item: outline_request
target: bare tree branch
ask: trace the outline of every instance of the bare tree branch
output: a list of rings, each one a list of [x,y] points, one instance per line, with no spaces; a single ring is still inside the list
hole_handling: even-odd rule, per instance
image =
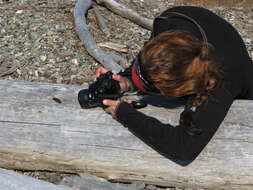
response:
[[[91,0],[77,0],[77,2],[74,9],[75,29],[79,37],[84,44],[85,47],[91,56],[93,57],[106,68],[114,72],[118,72],[122,70],[124,69],[116,63],[123,62],[127,62],[124,58],[112,52],[106,52],[99,48],[96,43],[95,40],[89,31],[86,22],[85,14],[91,6],[92,3]]]
[[[103,17],[100,13],[100,11],[96,8],[94,6],[93,10],[95,14],[100,28],[104,34],[106,34],[107,37],[111,36],[110,35],[109,29],[106,23],[104,18]]]
[[[140,15],[134,11],[120,4],[113,0],[93,0],[98,4],[104,5],[113,12],[125,18],[126,18],[139,25],[146,29],[151,30],[152,30],[153,26],[153,21],[152,19],[148,19]]]

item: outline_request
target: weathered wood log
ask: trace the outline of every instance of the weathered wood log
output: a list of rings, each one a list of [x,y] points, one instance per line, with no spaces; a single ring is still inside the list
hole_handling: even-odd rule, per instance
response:
[[[127,187],[121,185],[108,182],[106,180],[92,176],[87,176],[64,177],[60,183],[60,184],[56,185],[42,180],[36,179],[32,177],[20,174],[13,171],[8,170],[0,168],[0,189],[3,190],[137,190],[137,188]]]
[[[80,39],[91,56],[94,58],[106,68],[117,73],[124,69],[119,65],[118,64],[119,62],[126,63],[127,61],[122,57],[112,52],[107,52],[103,51],[100,47],[98,47],[95,41],[95,40],[89,31],[87,26],[86,21],[85,13],[87,12],[91,5],[91,0],[77,0],[77,2],[75,6],[74,11],[75,29]]]
[[[151,19],[146,18],[142,16],[136,12],[117,2],[113,0],[93,0],[96,2],[101,5],[103,5],[113,12],[125,18],[126,18],[139,25],[146,29],[151,30],[152,30],[153,26],[153,20]]]
[[[45,181],[40,180],[27,176],[19,174],[13,171],[5,170],[7,169],[1,169],[0,167],[0,189],[3,190],[73,190],[72,188],[61,185],[57,185],[49,183]]]
[[[108,182],[107,181],[95,178],[92,176],[77,176],[73,177],[64,177],[61,183],[59,183],[70,187],[76,190],[139,190],[136,188],[128,187],[121,185]]]
[[[215,136],[195,161],[186,167],[182,167],[163,157],[149,147],[114,120],[100,108],[84,110],[79,107],[77,99],[77,94],[81,87],[79,86],[11,81],[0,81],[0,167],[14,169],[59,171],[68,172],[88,173],[111,180],[122,181],[142,181],[150,184],[191,187],[198,187],[218,189],[233,189],[248,190],[253,188],[253,101],[236,100]],[[140,111],[166,122],[177,124],[181,107],[165,110],[161,107],[148,106]]]

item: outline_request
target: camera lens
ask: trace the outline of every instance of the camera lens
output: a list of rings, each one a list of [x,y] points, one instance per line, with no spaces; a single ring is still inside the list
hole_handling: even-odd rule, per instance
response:
[[[87,108],[87,107],[89,103],[89,91],[88,89],[84,89],[80,91],[79,91],[78,95],[78,99],[79,103],[80,104],[82,108]]]

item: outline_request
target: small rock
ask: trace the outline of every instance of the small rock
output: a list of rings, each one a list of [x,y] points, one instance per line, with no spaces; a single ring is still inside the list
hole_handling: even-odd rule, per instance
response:
[[[141,190],[145,188],[145,184],[142,182],[135,182],[131,184],[127,187],[129,187],[134,189],[138,189]]]
[[[63,79],[62,77],[58,77],[56,81],[56,83],[59,83],[57,84],[62,83]]]
[[[18,69],[16,71],[18,75],[21,75],[21,71],[22,70]]]
[[[145,188],[148,190],[156,190],[156,187],[153,185],[147,185]]]
[[[76,78],[76,75],[71,75],[70,78],[71,82],[72,81]]]
[[[29,75],[33,75],[33,71],[29,70],[28,73]]]
[[[54,64],[55,64],[56,60],[55,62],[55,59],[49,59],[49,63]]]
[[[17,9],[16,14],[20,14],[23,13],[23,10],[18,10]]]
[[[38,78],[39,75],[37,70],[35,70],[34,73],[36,78]]]
[[[251,44],[251,39],[245,39],[245,43]]]
[[[77,59],[72,59],[72,63],[76,65],[80,65],[79,64]]]
[[[42,55],[40,57],[41,61],[46,61],[47,57],[48,56]]]

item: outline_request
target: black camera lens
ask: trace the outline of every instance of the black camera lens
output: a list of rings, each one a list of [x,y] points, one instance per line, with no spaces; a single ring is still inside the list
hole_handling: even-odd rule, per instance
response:
[[[80,104],[82,108],[86,108],[89,102],[89,90],[88,89],[84,89],[80,91],[79,91],[78,95],[78,99],[79,103]]]
[[[105,105],[102,103],[103,99],[111,99],[115,100],[122,96],[120,92],[120,87],[119,82],[113,79],[112,78],[112,72],[108,72],[104,74],[103,74],[94,82],[90,84],[88,89],[84,89],[79,91],[78,96],[78,100],[81,107],[85,109],[97,107],[100,107],[105,108]]]
[[[95,92],[91,91],[88,89],[82,89],[84,90],[80,90],[78,94],[78,100],[81,107],[85,109],[92,108],[96,107],[103,106],[102,101],[102,100],[99,96],[99,94],[95,94]]]

